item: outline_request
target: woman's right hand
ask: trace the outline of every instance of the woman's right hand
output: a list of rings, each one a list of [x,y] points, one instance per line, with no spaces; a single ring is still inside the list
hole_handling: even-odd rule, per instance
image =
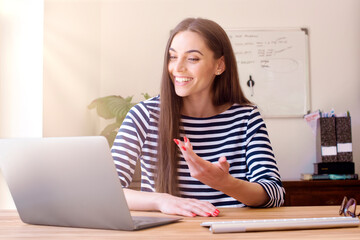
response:
[[[203,217],[218,216],[219,210],[215,208],[212,204],[208,202],[190,198],[184,198],[178,197],[165,193],[161,193],[158,197],[158,208],[162,213],[176,215],[180,215],[188,217],[202,216]]]

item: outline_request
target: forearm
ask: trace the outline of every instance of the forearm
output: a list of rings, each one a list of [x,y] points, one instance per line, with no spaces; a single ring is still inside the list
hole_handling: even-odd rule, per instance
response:
[[[253,207],[265,205],[270,199],[267,193],[263,187],[259,183],[250,182],[234,178],[234,177],[229,174],[222,182],[221,186],[219,190],[245,204],[249,206],[253,206]]]

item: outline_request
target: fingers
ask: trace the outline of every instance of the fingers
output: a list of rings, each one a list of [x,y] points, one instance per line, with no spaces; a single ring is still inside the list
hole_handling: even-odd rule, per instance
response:
[[[219,158],[218,162],[222,164],[226,163],[225,164],[228,162],[227,161],[225,156],[223,156]]]
[[[181,209],[178,215],[180,215],[188,217],[194,217],[198,216],[203,217],[217,217],[220,213],[221,212],[217,209],[216,209],[212,211],[206,211],[194,209],[190,210],[192,211]]]
[[[177,145],[182,153],[183,153],[185,160],[193,160],[192,158],[195,158],[196,154],[192,151],[193,149],[192,145],[191,144],[189,139],[185,136],[184,137],[184,142],[178,139],[174,139],[174,141]],[[190,159],[189,158],[190,156]]]
[[[186,148],[190,148],[192,151],[192,146],[189,139],[185,136],[184,135],[184,140],[185,146]]]
[[[219,215],[220,211],[213,206],[212,204],[208,202],[195,199],[187,198],[181,198],[166,194],[168,196],[163,199],[162,204],[160,208],[160,211],[167,214],[173,214],[180,215],[188,217],[196,217],[194,216],[208,217],[212,216],[215,217]]]
[[[183,137],[184,139],[184,141],[182,141],[178,139],[173,139],[174,141],[178,146],[181,150],[186,151],[188,150],[186,149],[191,149],[192,151],[192,146],[189,139],[185,136]]]
[[[192,204],[188,205],[189,209],[182,209],[183,212],[186,212],[186,216],[193,217],[198,216],[205,217],[216,216],[219,214],[219,210],[211,208],[212,209],[206,208],[202,207],[204,206],[191,205]]]
[[[221,156],[223,157],[220,157],[217,163],[213,163],[217,166],[222,170],[227,173],[229,172],[230,165],[227,160],[225,156]]]

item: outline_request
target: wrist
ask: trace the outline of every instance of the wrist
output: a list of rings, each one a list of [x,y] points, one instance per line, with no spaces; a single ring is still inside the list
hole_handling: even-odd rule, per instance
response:
[[[221,186],[219,190],[226,194],[230,192],[232,192],[233,189],[238,189],[242,186],[240,185],[244,182],[242,180],[234,178],[232,175],[228,174],[224,179],[222,179],[220,186]]]
[[[153,193],[154,197],[152,203],[153,201],[153,204],[154,210],[161,211],[162,204],[164,203],[164,198],[167,198],[171,195],[167,193],[159,193],[155,192]]]

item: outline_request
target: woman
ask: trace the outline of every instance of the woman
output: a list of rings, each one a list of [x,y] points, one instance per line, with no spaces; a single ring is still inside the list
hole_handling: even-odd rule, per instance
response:
[[[130,110],[117,135],[112,149],[112,153],[130,210],[158,210],[164,213],[188,216],[217,216],[220,211],[215,207],[240,207],[244,206],[261,207],[274,207],[283,204],[284,193],[265,125],[257,108],[246,99],[240,87],[235,57],[229,40],[224,30],[215,22],[204,19],[184,19],[172,32],[166,48],[160,95],[138,104]],[[128,189],[138,159],[140,159],[142,172],[141,183],[141,192]]]

